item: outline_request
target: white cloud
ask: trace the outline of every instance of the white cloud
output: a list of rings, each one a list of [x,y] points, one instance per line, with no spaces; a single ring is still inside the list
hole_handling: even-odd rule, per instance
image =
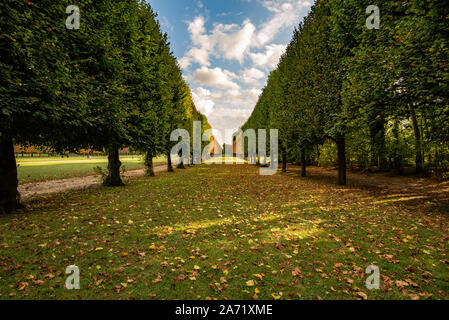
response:
[[[269,71],[275,68],[287,45],[281,42],[279,34],[293,32],[293,26],[297,25],[311,5],[312,0],[251,0],[258,2],[266,8],[269,14],[265,22],[256,26],[251,20],[246,19],[240,24],[234,24],[213,23],[211,28],[206,28],[206,19],[202,16],[197,16],[191,21],[187,22],[192,45],[179,62],[181,66],[187,73],[186,79],[199,85],[196,89],[192,90],[192,95],[198,110],[207,116],[210,123],[215,128],[223,131],[230,128],[236,128],[242,125],[250,115],[257,101]],[[235,69],[231,72],[225,68],[234,68],[228,65],[224,68],[216,65],[222,61],[237,62],[242,66],[241,70]],[[225,12],[216,14],[217,17],[226,16],[230,13]]]
[[[188,51],[183,59],[183,68],[188,68],[192,62],[196,62],[203,66],[210,66],[209,58],[211,55],[229,60],[234,59],[242,63],[251,45],[254,34],[256,28],[249,20],[245,20],[241,26],[234,24],[216,24],[211,32],[207,34],[204,26],[205,20],[203,16],[198,16],[192,21],[187,23],[193,45],[191,49]]]
[[[261,24],[258,29],[248,18],[241,25],[235,24],[215,24],[213,29],[209,32],[206,31],[204,17],[200,16],[196,17],[193,21],[188,22],[188,29],[190,33],[193,46],[186,54],[182,61],[182,65],[184,69],[188,68],[193,62],[197,62],[201,66],[210,66],[209,60],[211,56],[237,61],[241,64],[249,57],[253,59],[259,60],[263,58],[260,53],[253,52],[252,49],[264,49],[267,51],[271,49],[275,46],[272,42],[278,33],[287,28],[291,28],[298,23],[300,17],[311,4],[310,1],[304,0],[260,0],[263,6],[273,14],[266,23]],[[275,64],[273,60],[279,59],[280,55],[275,52],[268,58],[273,58],[267,60],[271,67]],[[274,49],[279,49],[279,47],[274,47]]]
[[[225,58],[229,60],[235,59],[241,63],[243,62],[245,55],[250,47],[253,36],[256,29],[254,25],[247,18],[244,22],[241,28],[237,25],[221,25],[223,24],[216,25],[211,37],[217,43],[219,50],[223,56]]]
[[[208,36],[204,35],[206,30],[204,25],[205,21],[203,17],[199,16],[192,21],[188,23],[188,30],[190,34],[192,42],[194,45],[180,61],[180,64],[183,69],[187,69],[193,62],[196,62],[203,66],[209,66],[210,64],[209,60],[210,52],[213,46],[209,41]]]
[[[236,83],[231,80],[234,78],[238,78],[238,76],[231,72],[227,70],[223,70],[219,68],[210,69],[206,67],[202,67],[196,70],[193,75],[192,79],[202,85],[223,89],[236,89],[239,87]]]
[[[250,77],[256,79],[260,79],[264,77],[265,75],[265,73],[258,69],[254,68],[252,68],[244,70],[243,75],[247,77]]]
[[[251,86],[256,87],[261,86],[261,80],[265,77],[265,73],[260,70],[256,68],[250,68],[242,71],[241,81]]]
[[[305,13],[305,10],[311,6],[310,1],[298,0],[288,0],[284,1],[274,0],[262,0],[261,2],[269,11],[275,13],[268,22],[264,23],[261,29],[257,33],[253,42],[253,46],[260,48],[271,42],[280,31],[284,29],[289,28],[299,23],[299,18],[302,13]]]
[[[267,69],[272,69],[276,67],[279,60],[281,56],[286,49],[287,45],[272,44],[265,47],[265,52],[254,53],[250,53],[250,56],[254,64],[260,67]]]
[[[206,49],[202,48],[193,48],[189,50],[188,55],[189,57],[193,57],[190,59],[193,59],[201,65],[204,66],[208,66],[210,65],[209,58],[209,53]]]
[[[250,89],[248,93],[250,98],[254,103],[255,104],[256,104],[258,100],[260,95],[261,95],[262,91],[261,89]]]
[[[198,17],[194,19],[194,21],[188,23],[188,31],[190,32],[192,40],[194,44],[201,44],[201,36],[205,31],[204,22],[205,24],[204,18],[200,16],[198,16]]]
[[[186,69],[190,66],[192,62],[192,58],[188,57],[184,57],[182,58],[178,61],[180,66],[182,69]]]
[[[212,112],[214,108],[215,104],[213,100],[212,101],[210,97],[212,93],[208,90],[201,87],[198,88],[192,91],[192,97],[194,101],[196,108],[203,114],[208,117]]]

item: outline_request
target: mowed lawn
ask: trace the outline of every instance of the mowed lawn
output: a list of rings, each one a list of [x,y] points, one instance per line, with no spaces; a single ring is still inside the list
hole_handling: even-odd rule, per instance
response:
[[[299,177],[297,171],[273,176],[260,176],[257,167],[246,165],[202,165],[170,173],[161,173],[156,178],[133,178],[125,188],[107,188],[99,187],[53,195],[27,202],[28,211],[22,214],[0,217],[0,299],[288,299],[449,299],[448,262],[449,217],[430,201],[411,206],[401,205],[399,201],[386,201],[388,195],[354,187],[336,187],[332,181]],[[68,265],[78,265],[81,276],[81,290],[65,290],[65,270]],[[380,290],[368,290],[365,286],[365,268],[371,264],[379,266],[381,278]]]
[[[85,157],[57,158],[36,158],[21,158],[17,159],[18,167],[18,176],[20,185],[21,184],[66,178],[87,176],[96,174],[94,170],[96,167],[100,167],[104,170],[107,170],[107,157],[94,157],[90,160]],[[135,170],[144,168],[143,157],[137,156],[121,156],[122,168],[125,170]],[[154,165],[158,165],[166,163],[165,157],[159,157],[154,160]]]

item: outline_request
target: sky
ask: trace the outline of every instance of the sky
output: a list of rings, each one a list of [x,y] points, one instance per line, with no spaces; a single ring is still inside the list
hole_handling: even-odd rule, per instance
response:
[[[217,141],[229,143],[233,140],[231,135],[225,135],[225,130],[233,132],[246,122],[255,106],[259,96],[268,79],[269,72],[276,68],[279,59],[292,37],[294,28],[300,23],[310,10],[313,0],[149,0],[150,4],[158,16],[163,31],[168,34],[171,47],[182,69],[184,78],[190,86],[195,104],[198,110],[206,115],[213,128]]]

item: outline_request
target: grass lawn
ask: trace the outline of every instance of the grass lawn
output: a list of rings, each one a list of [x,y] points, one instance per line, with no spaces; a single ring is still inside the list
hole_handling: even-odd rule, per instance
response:
[[[94,168],[99,166],[106,170],[107,168],[107,157],[94,157],[90,160],[85,157],[57,158],[53,157],[51,158],[20,158],[16,160],[19,165],[18,170],[19,183],[21,184],[74,177],[88,176],[95,174]],[[143,159],[142,157],[134,156],[121,156],[122,166],[124,166],[126,170],[131,170],[144,168]],[[154,165],[159,165],[166,162],[165,157],[159,157],[154,160]]]
[[[40,157],[36,156],[32,157],[27,156],[23,157],[19,156],[15,158],[17,163],[32,162],[45,162],[66,161],[72,161],[79,160],[86,161],[91,160],[89,161],[96,160],[104,160],[108,158],[106,156],[98,155],[92,155],[91,159],[90,159],[86,156],[81,155],[77,155],[68,157],[58,156],[52,156],[50,157],[45,155]],[[134,156],[120,156],[123,158],[136,158],[141,157],[136,155]]]
[[[413,206],[401,205],[399,201],[383,201],[389,196],[353,187],[336,187],[333,182],[312,178],[301,178],[295,173],[260,177],[257,167],[245,165],[201,165],[171,173],[161,173],[156,178],[133,178],[125,188],[93,188],[44,197],[26,202],[29,210],[23,214],[0,217],[0,299],[211,299],[449,299],[448,262],[449,217],[426,202]],[[81,276],[81,289],[70,291],[64,288],[65,270],[68,265],[78,265]],[[363,285],[366,278],[365,268],[371,264],[378,266],[381,274],[381,289],[370,291]]]

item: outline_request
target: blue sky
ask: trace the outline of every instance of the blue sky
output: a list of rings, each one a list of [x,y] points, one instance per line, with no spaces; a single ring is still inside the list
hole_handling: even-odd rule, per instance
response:
[[[172,49],[182,68],[184,77],[189,84],[197,109],[206,115],[215,130],[214,134],[218,140],[229,142],[231,138],[229,134],[225,135],[225,130],[231,132],[237,130],[249,117],[256,103],[261,90],[265,86],[269,72],[275,68],[280,56],[289,42],[294,29],[309,11],[314,0],[200,0],[193,1],[185,0],[149,0],[150,4],[157,13],[163,30],[168,33]]]

